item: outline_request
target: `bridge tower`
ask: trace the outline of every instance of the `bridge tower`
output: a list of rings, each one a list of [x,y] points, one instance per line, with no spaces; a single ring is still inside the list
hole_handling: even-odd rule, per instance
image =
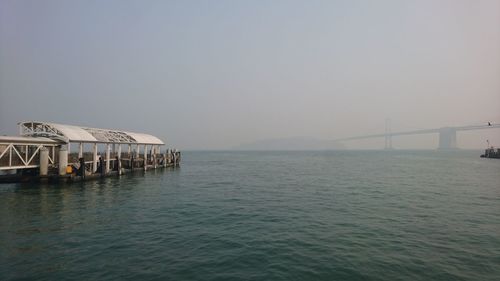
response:
[[[392,144],[391,124],[391,119],[387,118],[385,121],[385,144],[384,149],[387,150],[391,150],[393,149]]]
[[[450,150],[457,149],[457,139],[456,128],[445,127],[439,129],[439,145],[438,149],[441,150]]]

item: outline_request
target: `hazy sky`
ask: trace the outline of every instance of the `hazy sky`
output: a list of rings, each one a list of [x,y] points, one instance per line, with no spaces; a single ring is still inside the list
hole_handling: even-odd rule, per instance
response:
[[[392,131],[456,125],[483,124],[488,121],[500,122],[500,0],[355,1],[51,1],[0,0],[0,134],[17,134],[16,123],[27,119],[152,133],[181,149],[223,149],[254,140],[298,136],[310,136],[321,139],[328,139],[383,132],[385,118],[392,118]],[[486,137],[500,145],[500,130],[458,134],[461,147],[483,147]],[[437,147],[437,136],[395,138],[395,147]],[[361,147],[381,147],[383,139],[352,143]]]

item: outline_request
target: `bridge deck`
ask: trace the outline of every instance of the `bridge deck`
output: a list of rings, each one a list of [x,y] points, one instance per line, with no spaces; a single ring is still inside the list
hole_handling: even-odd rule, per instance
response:
[[[448,131],[453,132],[459,131],[478,130],[487,129],[500,128],[500,124],[491,124],[493,125],[466,126],[446,127],[440,128],[428,129],[408,131],[396,132],[367,135],[350,137],[337,139],[334,141],[339,141],[356,140],[374,138],[391,137],[395,136],[410,135],[427,134],[436,133],[440,133],[444,131]]]

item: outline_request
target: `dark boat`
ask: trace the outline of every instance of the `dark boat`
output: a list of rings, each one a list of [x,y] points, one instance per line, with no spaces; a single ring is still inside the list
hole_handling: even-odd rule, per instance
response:
[[[496,152],[495,149],[493,146],[485,150],[485,153],[480,156],[482,158],[489,158],[500,159],[500,149],[496,149]]]

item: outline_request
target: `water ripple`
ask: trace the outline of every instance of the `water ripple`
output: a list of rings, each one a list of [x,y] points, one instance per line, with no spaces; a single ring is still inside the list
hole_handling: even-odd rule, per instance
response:
[[[497,280],[500,275],[500,223],[497,216],[500,212],[499,163],[492,161],[479,161],[475,153],[465,151],[454,153],[393,151],[389,152],[190,152],[184,153],[182,169],[157,171],[72,185],[0,185],[0,275],[2,280],[72,280],[76,279],[99,280],[424,280]]]

